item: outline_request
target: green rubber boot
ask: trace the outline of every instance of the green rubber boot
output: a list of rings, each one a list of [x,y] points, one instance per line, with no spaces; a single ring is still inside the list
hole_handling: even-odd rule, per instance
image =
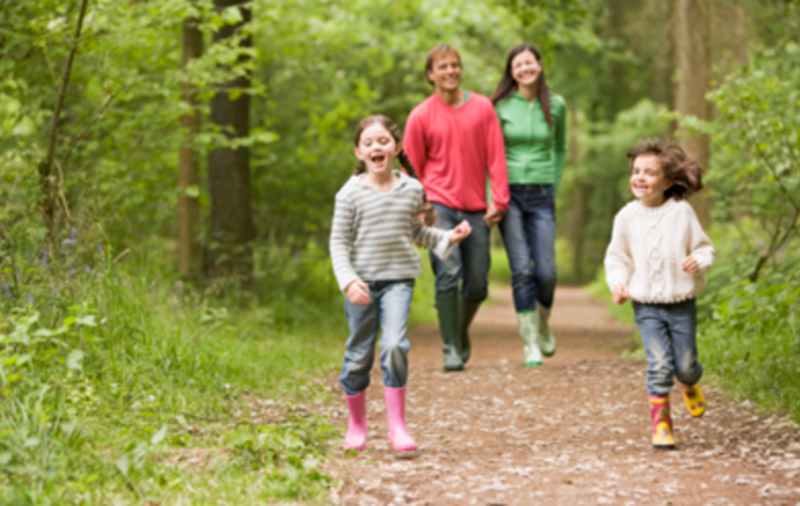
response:
[[[549,326],[549,319],[551,308],[545,308],[537,300],[536,307],[538,338],[537,343],[543,355],[547,357],[553,356],[556,351],[556,340]]]
[[[481,304],[480,302],[472,302],[462,298],[461,301],[459,330],[461,354],[462,360],[465,364],[469,360],[471,353],[471,346],[469,334],[469,328]]]
[[[457,292],[437,295],[435,304],[438,314],[440,332],[442,337],[444,368],[445,371],[460,371],[464,369],[464,361],[462,357],[462,353],[459,336],[459,296]]]
[[[537,317],[535,311],[524,311],[517,314],[519,332],[523,340],[524,354],[524,363],[525,367],[532,367],[542,365],[542,356],[538,347],[537,330]]]

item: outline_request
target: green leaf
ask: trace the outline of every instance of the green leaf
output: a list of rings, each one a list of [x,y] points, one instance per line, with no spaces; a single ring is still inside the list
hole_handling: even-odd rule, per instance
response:
[[[123,456],[115,461],[116,468],[117,467],[123,475],[127,477],[130,467],[130,462],[127,456]]]
[[[85,355],[84,352],[78,349],[73,349],[70,353],[67,358],[66,362],[66,366],[71,369],[80,371],[82,368],[81,362]]]
[[[200,189],[198,185],[192,185],[185,188],[184,193],[187,196],[192,198],[196,198],[200,196]]]
[[[152,436],[151,440],[151,444],[153,445],[157,445],[163,441],[166,436],[168,427],[164,424],[161,429]]]

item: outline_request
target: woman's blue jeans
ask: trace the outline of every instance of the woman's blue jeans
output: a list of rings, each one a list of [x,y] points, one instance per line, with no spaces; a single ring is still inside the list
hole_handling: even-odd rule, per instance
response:
[[[673,385],[675,376],[682,383],[689,386],[696,384],[702,376],[703,368],[697,359],[698,355],[696,343],[696,302],[693,298],[682,302],[667,304],[653,304],[633,302],[635,320],[641,335],[648,362],[647,373],[647,390],[649,395],[666,396]]]
[[[378,281],[369,283],[370,302],[365,305],[356,305],[345,298],[345,310],[350,330],[340,379],[340,383],[347,395],[354,395],[366,389],[370,382],[370,372],[374,363],[375,349],[379,331],[382,331],[380,342],[380,363],[383,374],[383,384],[388,387],[400,388],[406,385],[408,372],[407,354],[410,348],[406,333],[415,280]]]
[[[555,203],[552,185],[529,184],[531,185],[510,185],[510,199],[509,208],[499,226],[506,250],[512,274],[513,299],[517,312],[534,310],[537,301],[546,308],[552,307],[557,279],[555,256]]]

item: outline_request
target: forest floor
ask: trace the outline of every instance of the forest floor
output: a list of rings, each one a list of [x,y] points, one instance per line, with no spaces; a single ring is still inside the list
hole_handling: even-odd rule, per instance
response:
[[[442,373],[439,332],[434,324],[412,328],[407,410],[409,429],[421,448],[405,455],[393,451],[385,436],[386,423],[380,376],[377,364],[368,393],[369,435],[367,450],[357,455],[340,454],[322,468],[343,485],[332,492],[332,501],[339,504],[496,505],[550,504],[714,504],[800,504],[800,429],[787,418],[766,415],[748,404],[727,400],[706,386],[709,409],[703,418],[693,419],[683,405],[680,393],[673,389],[672,403],[678,451],[654,451],[651,447],[644,360],[619,358],[622,352],[633,345],[633,329],[611,320],[606,304],[578,288],[559,288],[551,322],[559,344],[557,354],[539,367],[525,369],[509,288],[491,292],[491,302],[481,309],[472,328],[473,356],[464,372]],[[346,426],[346,411],[339,395],[314,409],[329,414],[337,425]],[[336,378],[331,377],[330,387],[340,393]]]

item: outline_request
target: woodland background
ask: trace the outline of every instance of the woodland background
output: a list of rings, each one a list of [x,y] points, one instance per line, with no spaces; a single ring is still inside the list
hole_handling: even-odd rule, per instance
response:
[[[788,411],[800,422],[800,355],[798,223],[800,216],[800,7],[795,0],[490,0],[470,3],[451,0],[251,0],[70,0],[0,1],[0,459],[0,496],[10,503],[73,503],[165,501],[230,502],[275,498],[320,498],[332,482],[317,470],[335,433],[326,420],[304,409],[304,402],[326,394],[319,382],[339,363],[345,323],[326,251],[334,194],[355,167],[351,144],[354,125],[367,114],[384,113],[404,124],[408,112],[431,92],[422,70],[426,52],[437,43],[448,42],[462,53],[465,88],[491,95],[510,48],[525,40],[542,50],[549,87],[566,98],[569,109],[569,158],[558,200],[559,278],[566,283],[589,283],[603,297],[601,263],[614,214],[628,200],[626,151],[642,136],[676,136],[707,165],[707,193],[693,201],[719,253],[701,301],[701,349],[711,378],[731,395],[753,399],[766,409]],[[415,295],[413,322],[431,321],[432,283],[427,269]],[[256,402],[281,414],[268,424],[253,424],[247,413]],[[493,281],[508,282],[503,251],[494,251]],[[174,463],[181,456],[207,463],[201,470]]]

